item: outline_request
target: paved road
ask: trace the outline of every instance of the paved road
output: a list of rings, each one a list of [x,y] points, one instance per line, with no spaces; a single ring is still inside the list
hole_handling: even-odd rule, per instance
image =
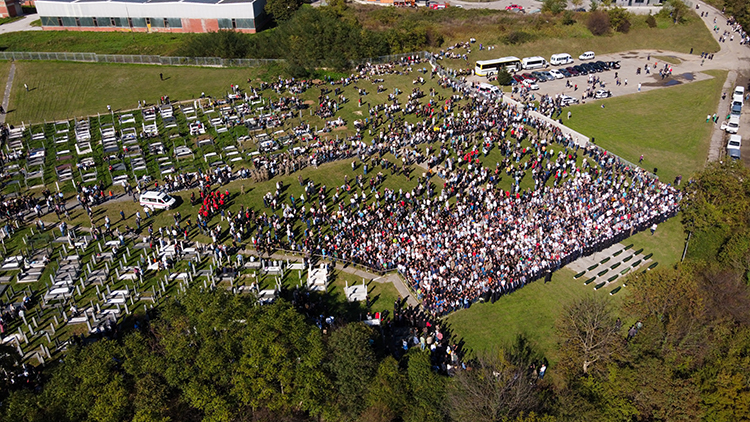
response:
[[[2,25],[0,25],[0,34],[4,33],[26,31],[40,31],[43,29],[40,27],[36,27],[29,25],[33,22],[39,19],[38,15],[36,13],[27,15],[21,19],[13,22]]]

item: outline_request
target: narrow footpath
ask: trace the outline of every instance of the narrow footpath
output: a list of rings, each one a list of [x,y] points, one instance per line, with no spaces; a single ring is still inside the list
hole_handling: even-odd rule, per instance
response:
[[[2,104],[3,110],[8,111],[10,95],[15,73],[15,62],[12,62],[9,73],[8,79],[4,93]],[[6,114],[2,113],[0,116],[0,124],[4,124],[6,120]]]

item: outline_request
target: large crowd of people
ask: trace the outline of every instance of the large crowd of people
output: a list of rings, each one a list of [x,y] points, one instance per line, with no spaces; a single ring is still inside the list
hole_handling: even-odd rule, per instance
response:
[[[146,225],[141,229],[142,216],[138,215],[137,229],[126,228],[126,233],[148,231],[152,244],[187,242],[198,232],[211,238],[210,250],[229,255],[223,242],[230,239],[232,252],[245,243],[265,253],[281,249],[357,263],[378,270],[398,270],[407,280],[426,309],[439,316],[481,299],[490,301],[574,260],[672,216],[678,209],[681,193],[639,168],[627,164],[594,145],[580,146],[553,124],[533,117],[527,108],[510,105],[474,91],[471,85],[444,73],[433,72],[429,75],[447,94],[431,88],[428,95],[417,88],[410,94],[395,92],[383,105],[366,101],[367,119],[360,122],[355,135],[324,139],[301,123],[297,135],[309,134],[302,149],[258,156],[254,168],[233,172],[226,166],[203,173],[171,175],[153,187],[166,191],[198,189],[191,197],[196,219],[176,217],[174,225],[163,232]],[[330,187],[298,179],[305,192],[295,199],[279,181],[275,191],[263,195],[265,210],[245,208],[233,213],[229,208],[233,196],[220,186],[238,178],[252,177],[258,181],[344,158],[363,173]],[[345,85],[380,84],[386,75],[422,72],[423,57],[407,57],[396,63],[361,65],[347,78],[325,80],[338,96]],[[282,96],[273,102],[278,107],[302,104],[298,96],[313,86],[309,81],[282,80],[250,89],[256,97],[271,88]],[[390,189],[384,182],[388,172],[413,178],[413,164],[423,171],[414,190]],[[101,186],[80,187],[79,203],[89,211],[94,198],[105,195]],[[326,99],[327,88],[321,92],[319,108],[335,117],[338,108],[335,101]],[[123,239],[119,230],[108,223],[103,227],[93,227],[95,234]],[[484,164],[492,153],[499,158],[494,166]],[[507,191],[499,186],[501,179],[512,181]],[[398,102],[405,95],[407,107]]]

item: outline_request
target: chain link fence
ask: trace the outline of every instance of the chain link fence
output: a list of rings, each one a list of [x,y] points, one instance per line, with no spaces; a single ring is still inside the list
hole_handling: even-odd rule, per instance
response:
[[[213,67],[255,67],[275,63],[282,63],[286,61],[282,59],[227,59],[216,57],[190,57],[147,55],[129,55],[63,52],[22,52],[2,51],[0,55],[0,60],[64,61],[132,64]],[[382,56],[357,60],[352,62],[353,66],[367,64],[381,64],[401,61],[405,59],[417,57],[421,59],[428,58],[431,54],[425,51]]]
[[[0,53],[0,60],[62,61],[131,64],[186,66],[223,67],[254,67],[267,64],[285,62],[281,59],[226,59],[214,57],[179,57],[152,55],[123,55],[88,53],[54,52],[11,52],[5,51]]]
[[[381,56],[361,59],[351,62],[355,66],[359,65],[372,64],[381,64],[398,62],[405,59],[410,59],[416,57],[422,59],[430,58],[431,54],[426,51],[421,51],[419,52],[414,52]]]

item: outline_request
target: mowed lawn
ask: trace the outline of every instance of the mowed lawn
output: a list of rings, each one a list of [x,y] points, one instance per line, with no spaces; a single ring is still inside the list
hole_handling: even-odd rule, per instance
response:
[[[7,119],[10,123],[51,121],[107,112],[107,104],[115,110],[136,108],[139,100],[154,104],[158,102],[161,96],[169,96],[172,101],[198,98],[203,91],[208,96],[225,96],[233,83],[245,85],[251,74],[249,69],[122,65],[57,62],[26,62],[16,61],[16,70]],[[25,91],[24,84],[29,85],[29,92]],[[160,81],[160,72],[166,80]]]
[[[644,155],[643,167],[652,171],[657,168],[657,175],[666,182],[672,182],[677,175],[682,175],[684,182],[702,167],[707,155],[710,142],[710,135],[714,125],[706,122],[706,115],[716,113],[727,71],[712,70],[704,72],[714,77],[708,80],[657,89],[649,91],[571,107],[573,118],[565,121],[566,125],[593,138],[598,145],[636,164],[640,155]]]
[[[473,68],[473,60],[484,60],[507,56],[527,57],[536,55],[547,57],[559,53],[566,52],[576,57],[585,51],[594,51],[599,55],[646,49],[662,50],[687,53],[691,50],[716,52],[720,49],[719,44],[703,22],[695,15],[686,24],[672,25],[669,19],[658,18],[658,27],[650,28],[646,25],[644,16],[635,16],[632,20],[633,25],[627,34],[616,32],[606,36],[594,37],[584,24],[556,27],[557,33],[541,35],[532,41],[515,45],[503,44],[503,35],[496,35],[497,31],[484,34],[487,38],[481,38],[477,35],[477,42],[483,42],[487,45],[497,45],[497,50],[473,49],[471,56]]]
[[[541,279],[531,283],[509,295],[504,296],[494,303],[477,304],[468,309],[458,311],[450,315],[447,319],[449,326],[457,336],[465,341],[465,345],[474,353],[481,353],[508,345],[521,333],[531,340],[552,363],[557,361],[555,354],[558,340],[555,334],[555,323],[565,306],[586,295],[597,295],[611,300],[618,309],[623,298],[627,293],[627,287],[615,295],[609,295],[609,291],[623,283],[619,282],[595,292],[592,285],[585,286],[583,279],[573,280],[574,272],[565,268],[554,273],[552,282],[546,283]]]
[[[10,66],[11,66],[10,62],[6,61],[0,61],[0,85],[2,89],[3,94],[6,86],[9,74]],[[0,100],[1,102],[1,97]]]

